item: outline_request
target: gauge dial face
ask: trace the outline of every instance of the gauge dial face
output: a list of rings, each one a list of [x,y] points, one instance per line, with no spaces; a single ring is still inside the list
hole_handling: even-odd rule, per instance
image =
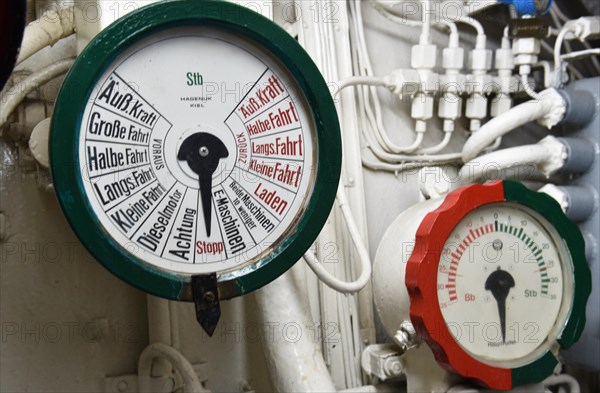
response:
[[[447,327],[460,346],[475,358],[490,365],[517,366],[531,362],[545,353],[558,334],[567,317],[565,308],[570,302],[568,292],[563,289],[570,285],[572,272],[569,266],[567,252],[558,235],[546,220],[535,212],[525,207],[508,203],[486,205],[476,209],[465,216],[453,230],[444,245],[438,269],[437,284],[437,294],[440,308]]]
[[[83,114],[79,132],[79,158],[85,191],[90,204],[105,232],[122,247],[144,262],[165,271],[194,274],[211,273],[227,274],[251,265],[282,244],[294,230],[312,194],[317,159],[315,126],[302,93],[288,71],[266,51],[238,35],[215,27],[184,27],[168,29],[150,36],[128,49],[112,62],[97,82]]]

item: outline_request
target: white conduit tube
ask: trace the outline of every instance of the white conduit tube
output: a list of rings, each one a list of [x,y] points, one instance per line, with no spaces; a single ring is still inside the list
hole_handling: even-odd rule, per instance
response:
[[[336,198],[338,205],[342,211],[343,217],[359,257],[361,264],[361,274],[354,282],[346,282],[335,277],[324,268],[323,264],[319,262],[313,252],[309,250],[304,254],[304,259],[313,272],[315,273],[322,282],[332,289],[342,293],[352,293],[357,292],[366,286],[370,279],[372,272],[372,266],[369,254],[362,240],[360,233],[353,216],[342,184],[339,184]]]
[[[152,295],[146,295],[147,301],[148,329],[149,343],[158,343],[170,346],[172,345],[172,336],[170,320],[169,305],[169,301]],[[154,364],[153,372],[153,376],[159,376],[171,374],[172,365],[164,359],[157,359]]]
[[[416,154],[434,154],[438,153],[448,146],[449,143],[451,139],[453,133],[450,131],[446,131],[448,132],[444,132],[444,136],[441,142],[434,146],[430,147],[422,148],[416,151]]]
[[[268,338],[264,344],[265,358],[269,369],[274,390],[278,392],[335,392],[336,390],[320,349],[319,327],[314,324],[310,317],[307,290],[304,284],[305,270],[304,266],[298,264],[276,280],[255,292],[255,298],[260,311]]]
[[[197,393],[206,392],[199,380],[193,367],[185,357],[179,352],[173,348],[167,345],[159,343],[155,343],[147,346],[139,357],[138,366],[138,387],[140,392],[151,392],[152,390],[149,384],[152,374],[152,366],[155,359],[165,359],[169,361],[181,376],[184,384],[184,391]]]
[[[541,92],[538,100],[531,100],[516,106],[504,113],[492,119],[486,123],[468,139],[463,148],[462,154],[463,162],[468,162],[477,156],[496,140],[496,139],[505,135],[513,130],[534,120],[544,120],[544,125],[550,128],[559,122],[562,118],[566,109],[566,103],[560,94],[554,89],[548,89]]]
[[[569,387],[569,393],[581,393],[581,389],[578,381],[573,377],[567,374],[562,374],[556,375],[550,377],[543,381],[543,385],[546,387],[550,387],[558,385],[565,385]]]
[[[73,64],[74,60],[71,59],[67,60],[63,60],[53,64],[31,75],[17,85],[14,86],[2,95],[9,96],[5,103],[0,107],[0,129],[8,122],[8,118],[11,114],[26,97],[30,93],[41,86],[55,78],[67,72]]]
[[[51,10],[45,13],[37,20],[29,24],[25,31],[23,40],[17,62],[19,64],[34,54],[47,46],[52,45],[75,32],[74,15],[74,7],[68,7],[60,10]]]
[[[555,173],[564,166],[567,156],[565,145],[556,138],[552,136],[548,136],[542,140],[537,144],[520,146],[497,151],[477,158],[465,164],[460,170],[459,175],[461,183],[466,184],[498,177],[498,172],[530,166],[534,166],[537,170],[547,177]],[[528,171],[524,171],[522,175],[529,176],[533,174]],[[519,179],[519,173],[511,178]]]
[[[367,76],[355,76],[340,80],[336,86],[334,91],[332,95],[335,97],[344,89],[348,87],[355,86],[363,85],[378,86],[388,86],[386,79],[381,77]]]
[[[399,16],[395,14],[391,11],[387,9],[384,2],[380,0],[369,0],[374,9],[378,11],[382,16],[395,23],[402,24],[411,27],[421,27],[423,20],[415,20],[409,19],[405,16]],[[441,19],[441,20],[430,21],[433,25],[444,26],[448,27],[450,30],[450,34],[458,35],[458,31],[457,27],[455,23],[451,21]]]

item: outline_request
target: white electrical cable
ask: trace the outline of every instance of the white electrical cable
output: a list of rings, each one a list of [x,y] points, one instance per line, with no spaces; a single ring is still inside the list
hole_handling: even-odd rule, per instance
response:
[[[382,16],[395,23],[405,25],[411,27],[421,27],[423,21],[409,19],[405,17],[401,17],[389,11],[381,0],[369,0],[374,9],[378,11]],[[445,20],[439,20],[431,23],[434,25],[444,26],[449,28],[451,35],[458,35],[458,30],[456,24],[453,22]]]
[[[423,135],[417,134],[414,141],[407,146],[401,146],[394,143],[388,135],[383,124],[383,119],[380,100],[376,89],[374,87],[369,89],[365,88],[359,94],[359,104],[361,111],[365,113],[368,119],[367,126],[362,128],[364,133],[372,133],[379,146],[388,153],[401,154],[411,153],[419,147],[423,139]],[[366,41],[363,28],[362,15],[360,0],[354,2],[355,12],[355,27],[358,37],[358,43],[357,47],[358,51],[359,59],[364,62],[364,70],[368,76],[374,72],[367,52]],[[371,107],[372,102],[373,108]]]
[[[347,282],[339,279],[325,269],[323,265],[312,251],[307,250],[303,257],[306,263],[322,282],[334,290],[343,293],[351,293],[358,292],[367,285],[370,279],[372,271],[372,264],[366,247],[362,239],[348,203],[346,194],[342,184],[340,182],[336,195],[336,199],[338,204],[341,209],[346,226],[357,251],[361,267],[361,272],[359,277],[355,281]],[[374,86],[386,86],[386,81],[382,78],[366,75],[347,78],[340,81],[337,85],[333,95],[335,98],[345,88],[363,85]]]
[[[565,385],[569,386],[569,393],[581,393],[580,383],[573,377],[567,374],[562,374],[558,375],[554,375],[549,377],[542,382],[545,387],[549,387],[559,385]]]
[[[37,20],[31,23],[26,27],[19,55],[16,64],[18,65],[28,58],[42,49],[56,43],[61,39],[67,37],[75,32],[74,14],[74,7],[68,7],[58,10],[51,10],[46,12]]]
[[[368,120],[367,126],[363,126],[363,133],[369,133],[374,136],[368,139],[376,141],[370,146],[379,146],[379,151],[394,154],[414,154],[422,143],[424,136],[422,132],[417,132],[415,139],[412,143],[406,146],[400,146],[395,144],[389,137],[385,129],[381,112],[381,105],[376,90],[364,88],[361,93],[359,89],[359,104],[361,111],[365,113]],[[359,42],[357,46],[359,58],[363,58],[367,74],[372,73],[372,67],[367,53],[364,32],[361,28],[362,22],[360,8],[360,2],[355,2],[356,14],[354,20]],[[390,13],[385,7],[384,3],[379,0],[369,0],[375,9],[387,18],[396,23],[403,24],[415,27],[422,26],[424,22],[402,18]],[[443,20],[434,23],[447,26],[450,30],[450,35],[449,48],[458,47],[459,43],[458,31],[456,25],[452,22]],[[394,162],[405,159],[407,157],[398,156]],[[435,146],[432,151],[438,151]],[[422,10],[425,12],[425,5]],[[425,36],[429,33],[426,31]],[[427,19],[424,14],[424,19]]]
[[[391,172],[397,175],[399,173],[409,170],[417,169],[425,167],[431,165],[431,162],[410,162],[398,164],[392,164],[376,161],[371,161],[363,157],[362,163],[365,168],[376,171],[380,171]],[[439,165],[452,164],[454,161],[441,161],[433,163],[433,164],[439,166]]]
[[[335,90],[333,94],[334,97],[338,95],[343,89],[354,86],[366,85],[375,86],[387,86],[385,79],[381,77],[367,76],[355,76],[346,78],[339,81],[335,87]]]
[[[568,34],[572,33],[571,28],[567,27],[563,27],[558,34],[555,43],[553,52],[554,58],[554,62],[555,86],[560,86],[563,82],[562,74],[563,70],[563,62],[561,59],[561,51],[563,42]]]
[[[570,20],[561,10],[556,2],[553,2],[552,6],[551,7],[551,12],[555,13],[558,18],[563,22],[566,22]]]
[[[379,159],[385,162],[392,163],[417,162],[426,162],[449,161],[458,161],[462,158],[462,153],[435,154],[437,155],[429,154],[417,154],[411,155],[391,154],[386,152],[381,149],[368,133],[363,133],[367,142],[367,148]]]
[[[552,67],[549,61],[543,60],[536,62],[536,64],[532,67],[538,67],[543,69],[544,71],[544,88],[549,88],[553,86],[554,82],[553,77],[554,79],[553,71]]]
[[[4,103],[0,107],[0,128],[4,127],[8,121],[9,117],[20,104],[31,92],[57,77],[67,72],[75,61],[71,59],[70,59],[57,62],[29,76],[17,85],[7,91],[2,95],[8,97]]]
[[[528,76],[527,74],[521,74],[520,77],[521,86],[522,86],[524,91],[532,98],[538,100],[539,98],[539,94],[533,89],[529,83]]]
[[[406,146],[398,146],[391,142],[383,125],[381,107],[378,94],[375,87],[359,89],[359,97],[358,101],[361,113],[365,113],[367,117],[367,122],[362,116],[363,132],[372,133],[380,146],[385,150],[392,153],[398,153],[407,152]],[[366,46],[366,39],[364,35],[360,0],[354,2],[349,4],[354,11],[354,27],[357,37],[355,38],[358,42],[356,43],[357,53],[358,57],[353,59],[359,63],[363,63],[363,65],[356,64],[355,68],[360,74],[373,75],[373,69],[368,54]],[[413,143],[407,148],[411,149],[416,145]],[[371,105],[372,103],[374,107],[374,113]]]
[[[466,24],[470,26],[476,30],[477,35],[475,49],[486,49],[486,44],[487,38],[483,27],[481,23],[472,17],[460,16],[455,22]]]
[[[523,125],[536,120],[545,120],[546,127],[550,128],[561,120],[566,108],[566,103],[560,94],[555,89],[547,89],[538,94],[538,99],[525,102],[512,108],[498,116],[490,120],[486,123],[466,141],[462,153],[463,161],[467,162],[471,160],[482,152],[498,138],[503,136],[515,129]]]
[[[353,86],[365,85],[390,87],[385,78],[366,76],[356,76],[347,78],[338,82],[334,93],[334,97],[336,96],[345,88]],[[378,141],[383,144],[395,153],[409,153],[415,151],[421,144],[423,140],[423,133],[417,133],[414,142],[406,146],[399,146],[394,144],[384,132],[380,134],[376,134],[382,139]],[[368,116],[371,116],[372,120],[377,123],[380,128],[383,128],[381,116],[373,115],[372,110],[366,110]]]
[[[553,2],[553,6],[550,12],[551,19],[556,27],[559,31],[563,28],[563,22],[569,22],[570,20],[562,12]],[[576,79],[584,79],[583,74],[573,65],[567,63],[567,67]],[[600,62],[594,57],[590,59],[596,71],[600,73]],[[554,54],[554,49],[548,47],[551,46],[544,41],[541,41],[543,49],[549,50],[550,54]],[[567,52],[572,52],[572,47],[569,41],[565,41],[564,44]],[[592,49],[591,45],[585,41],[581,41],[581,44],[587,49]]]
[[[431,31],[431,14],[427,11],[429,11],[427,7],[431,5],[431,0],[422,0],[422,30],[421,34],[419,38],[419,45],[426,45],[431,44],[430,29]]]
[[[590,48],[592,49],[588,49],[577,51],[571,52],[567,54],[564,54],[560,56],[561,60],[565,61],[566,60],[572,60],[590,56],[596,56],[600,55],[600,48]]]
[[[338,206],[341,208],[345,223],[358,254],[361,265],[361,271],[360,275],[355,281],[349,282],[344,281],[337,278],[327,271],[317,258],[313,252],[309,250],[304,254],[304,259],[308,265],[321,281],[335,291],[346,294],[358,292],[367,285],[371,277],[372,271],[372,265],[370,257],[366,248],[363,242],[359,231],[349,206],[343,185],[339,184],[336,196]]]
[[[563,22],[570,22],[571,20],[566,17],[554,2],[550,15],[555,25],[559,30],[563,28]],[[600,62],[594,57],[590,59],[595,70],[600,73]],[[572,48],[569,41],[565,41],[564,44],[568,53],[572,52]],[[585,49],[592,49],[592,46],[586,41],[580,41]],[[574,74],[577,78],[582,79],[581,72],[577,71],[577,75],[575,72]],[[572,71],[576,69],[573,65],[568,65],[569,69]]]
[[[310,250],[305,253],[304,258],[309,266],[321,281],[331,288],[342,293],[351,293],[359,291],[366,286],[370,279],[372,271],[370,256],[362,240],[357,226],[349,206],[343,185],[339,184],[336,196],[337,201],[342,213],[347,227],[356,249],[358,253],[361,264],[361,272],[359,277],[353,282],[347,282],[339,279],[327,271]],[[387,86],[385,79],[374,77],[368,75],[364,76],[353,77],[340,81],[335,92],[336,95],[345,88],[352,86],[366,85],[377,86]],[[426,155],[416,156],[400,156],[396,154],[391,154],[381,151],[384,155],[388,155],[395,160],[415,159],[425,161],[431,161],[432,158],[439,159],[456,159],[460,157],[459,154],[434,157]],[[421,144],[422,133],[418,133],[417,138],[413,144],[416,147]],[[419,165],[409,164],[413,167]],[[369,63],[366,68],[371,68]],[[442,142],[447,144],[449,140]],[[375,151],[380,152],[377,148]],[[407,164],[403,164],[407,168]]]
[[[577,79],[583,79],[583,74],[577,69],[570,64],[567,65],[568,68],[573,74]],[[551,55],[553,55],[554,50],[552,46],[546,42],[542,40],[543,41],[540,41],[542,49],[546,51]],[[552,70],[552,74],[555,71],[553,70]],[[556,77],[553,75],[552,78]]]
[[[438,153],[448,146],[449,143],[451,139],[453,133],[451,132],[445,132],[442,141],[436,145],[431,147],[422,148],[416,151],[418,152],[415,153],[422,155],[434,154]]]

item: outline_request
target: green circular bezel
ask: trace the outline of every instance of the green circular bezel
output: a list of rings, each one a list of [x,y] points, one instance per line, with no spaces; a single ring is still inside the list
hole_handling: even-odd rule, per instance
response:
[[[505,200],[509,202],[515,202],[528,207],[542,215],[555,229],[564,243],[570,255],[572,261],[573,281],[574,285],[572,289],[573,293],[569,315],[560,336],[557,340],[562,349],[570,348],[579,338],[585,326],[586,318],[586,307],[591,291],[592,285],[591,274],[585,253],[585,241],[577,225],[566,216],[557,202],[547,194],[530,190],[521,183],[510,181],[503,181]],[[538,370],[543,369],[544,359],[538,360],[539,364],[533,363],[520,369],[513,370],[518,376],[522,384],[529,383]]]
[[[302,90],[309,106],[316,129],[317,163],[315,181],[311,197],[294,231],[280,244],[278,249],[256,263],[260,268],[247,270],[236,278],[218,282],[220,299],[226,299],[245,294],[266,285],[289,269],[313,243],[327,219],[334,201],[341,170],[341,137],[336,109],[328,87],[313,61],[293,37],[270,20],[244,7],[220,0],[172,0],[155,3],[140,9],[120,19],[97,35],[78,58],[67,76],[59,94],[52,119],[50,147],[51,167],[54,186],[61,206],[70,224],[81,241],[94,257],[116,276],[146,292],[169,299],[192,301],[191,276],[165,271],[146,263],[129,253],[106,234],[91,207],[83,187],[78,148],[80,127],[84,110],[95,84],[109,65],[128,48],[149,35],[169,28],[196,26],[211,26],[224,29],[242,36],[263,48],[284,65]]]
[[[572,261],[573,283],[573,292],[571,304],[564,328],[556,340],[562,349],[570,348],[579,338],[585,326],[587,301],[591,293],[591,275],[585,254],[585,242],[579,229],[563,212],[560,206],[553,198],[546,194],[530,190],[521,183],[513,181],[503,181],[505,201],[518,203],[535,211],[547,220],[554,228],[564,243],[566,249],[569,253]],[[559,361],[551,351],[547,351],[543,356],[530,364],[511,369],[513,386],[520,386],[528,384],[538,383],[550,375],[551,375]]]

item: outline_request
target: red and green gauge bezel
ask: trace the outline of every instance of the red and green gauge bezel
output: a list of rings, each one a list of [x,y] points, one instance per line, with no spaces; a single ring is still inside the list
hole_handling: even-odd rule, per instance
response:
[[[469,185],[450,193],[439,208],[427,215],[422,222],[416,234],[415,248],[407,264],[406,284],[410,297],[410,316],[418,335],[430,346],[438,363],[447,369],[486,387],[501,390],[509,390],[521,385],[541,382],[554,371],[558,361],[556,357],[559,349],[568,348],[580,337],[585,324],[585,308],[591,289],[591,275],[586,262],[584,240],[577,226],[566,217],[557,203],[548,195],[531,191],[520,183],[508,181],[497,181],[484,184]],[[476,209],[505,203],[525,207],[539,216],[541,221],[550,226],[556,238],[565,251],[561,262],[565,267],[566,275],[563,291],[573,291],[563,298],[561,311],[564,328],[560,328],[558,319],[553,336],[546,338],[544,350],[540,350],[521,364],[504,365],[499,362],[489,362],[478,358],[467,351],[457,340],[448,326],[441,308],[438,292],[438,275],[447,274],[439,270],[444,247],[454,230],[464,217]],[[511,227],[505,231],[531,242],[524,234]],[[458,301],[455,289],[450,288],[450,301]],[[493,225],[487,225],[476,231],[494,231]],[[543,311],[531,310],[532,314]]]

